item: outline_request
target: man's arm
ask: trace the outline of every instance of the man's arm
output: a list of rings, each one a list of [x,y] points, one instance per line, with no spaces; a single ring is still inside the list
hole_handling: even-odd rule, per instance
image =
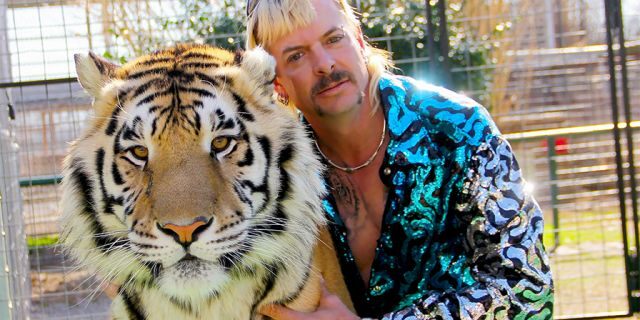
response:
[[[470,223],[467,229],[465,244],[469,253],[472,275],[478,281],[473,285],[458,291],[440,292],[427,292],[419,302],[408,308],[387,314],[383,319],[396,320],[405,319],[476,319],[484,315],[489,319],[551,319],[553,307],[553,287],[548,258],[542,243],[543,219],[539,206],[525,188],[520,169],[508,143],[501,136],[493,136],[479,147],[471,159],[472,163],[457,209],[470,216]]]

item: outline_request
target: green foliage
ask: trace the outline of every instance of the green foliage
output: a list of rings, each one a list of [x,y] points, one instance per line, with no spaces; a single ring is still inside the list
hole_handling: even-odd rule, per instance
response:
[[[108,48],[103,54],[106,58],[123,63],[132,57],[151,52],[178,43],[190,42],[211,44],[231,50],[243,47],[244,17],[244,2],[226,0],[222,1],[216,1],[214,5],[208,0],[177,0],[162,2],[151,2],[142,7],[137,3],[120,2],[118,7],[109,8],[114,21],[106,21],[112,25],[108,30]],[[134,21],[129,16],[136,16]]]
[[[439,55],[440,41],[449,41],[449,64],[451,72],[451,82],[446,85],[452,89],[465,91],[482,102],[486,103],[487,84],[490,83],[490,68],[483,67],[489,63],[489,54],[493,48],[487,41],[489,35],[478,35],[461,21],[464,1],[447,1],[448,6],[446,10],[448,39],[441,39],[438,30],[441,23],[438,12],[437,0],[431,2],[436,57],[430,57],[428,50],[426,9],[424,0],[363,0],[358,3],[364,33],[376,47],[393,52],[393,57],[401,73],[438,84],[445,84],[442,69],[442,59]],[[167,15],[165,10],[159,10],[162,14],[158,14],[153,10],[141,12],[135,8],[116,8],[118,12],[127,16],[132,14],[145,16],[137,19],[143,22],[136,26],[114,26],[111,30],[113,41],[131,47],[117,55],[113,50],[105,52],[105,57],[116,60],[124,61],[129,57],[152,51],[177,42],[187,42],[206,43],[232,49],[240,48],[244,45],[245,15],[245,1],[216,1],[214,5],[210,0],[176,0],[172,5],[173,14]],[[432,59],[437,60],[433,71],[430,67]]]
[[[427,29],[427,12],[424,0],[410,0],[406,1],[388,0],[367,0],[361,2],[361,17],[364,34],[378,47],[392,52],[398,67],[406,74],[433,83],[447,86],[451,89],[465,91],[478,100],[486,104],[488,99],[487,86],[491,81],[491,69],[486,67],[490,62],[489,54],[494,47],[486,40],[497,34],[487,35],[477,35],[471,27],[463,23],[463,11],[464,1],[447,1],[446,15],[448,39],[444,40],[440,38],[439,30],[442,22],[439,17],[439,9],[436,1],[430,2],[434,37],[434,47],[435,57],[429,57]],[[443,65],[440,50],[441,41],[448,41],[449,47],[449,65],[451,72],[451,82],[447,84],[447,77],[443,75],[442,69]],[[431,61],[435,61],[434,71],[431,68]],[[505,30],[498,28],[493,33],[501,32]]]
[[[243,42],[240,36],[244,30],[244,11],[241,5],[236,1],[227,1],[217,2],[216,8],[211,4],[209,0],[179,0],[181,10],[176,16],[171,18],[161,17],[156,18],[163,32],[175,32],[179,29],[180,33],[175,38],[177,42],[184,42],[193,41],[201,43],[206,43],[229,49],[236,49],[242,47]]]

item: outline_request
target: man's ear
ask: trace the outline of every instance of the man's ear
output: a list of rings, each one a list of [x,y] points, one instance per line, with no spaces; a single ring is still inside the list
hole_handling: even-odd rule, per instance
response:
[[[361,28],[359,27],[357,28],[356,29],[356,37],[357,41],[360,46],[360,47],[363,51],[365,49],[365,45],[364,36]]]
[[[89,51],[88,55],[75,54],[74,57],[78,79],[81,85],[89,94],[95,98],[99,96],[103,87],[115,77],[115,73],[119,66]]]
[[[274,89],[278,96],[283,97],[288,97],[288,95],[285,88],[284,87],[280,82],[278,77],[276,77],[274,81]]]

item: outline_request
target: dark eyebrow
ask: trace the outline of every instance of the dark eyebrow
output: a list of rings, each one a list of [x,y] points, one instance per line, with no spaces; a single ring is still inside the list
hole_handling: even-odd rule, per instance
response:
[[[304,48],[304,46],[293,46],[289,47],[285,47],[287,48],[283,49],[282,54],[285,54],[289,52],[298,50]],[[323,38],[328,36],[335,32],[335,31],[343,29],[343,27],[341,26],[336,26],[325,32],[322,36]]]

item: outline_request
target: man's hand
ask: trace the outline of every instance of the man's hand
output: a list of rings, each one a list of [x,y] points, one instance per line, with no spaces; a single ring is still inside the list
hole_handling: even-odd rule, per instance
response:
[[[301,312],[290,309],[281,305],[268,305],[263,307],[258,311],[262,314],[277,320],[359,320],[360,318],[353,314],[341,301],[337,296],[330,293],[327,289],[323,280],[321,283],[322,295],[317,310],[313,312]]]

